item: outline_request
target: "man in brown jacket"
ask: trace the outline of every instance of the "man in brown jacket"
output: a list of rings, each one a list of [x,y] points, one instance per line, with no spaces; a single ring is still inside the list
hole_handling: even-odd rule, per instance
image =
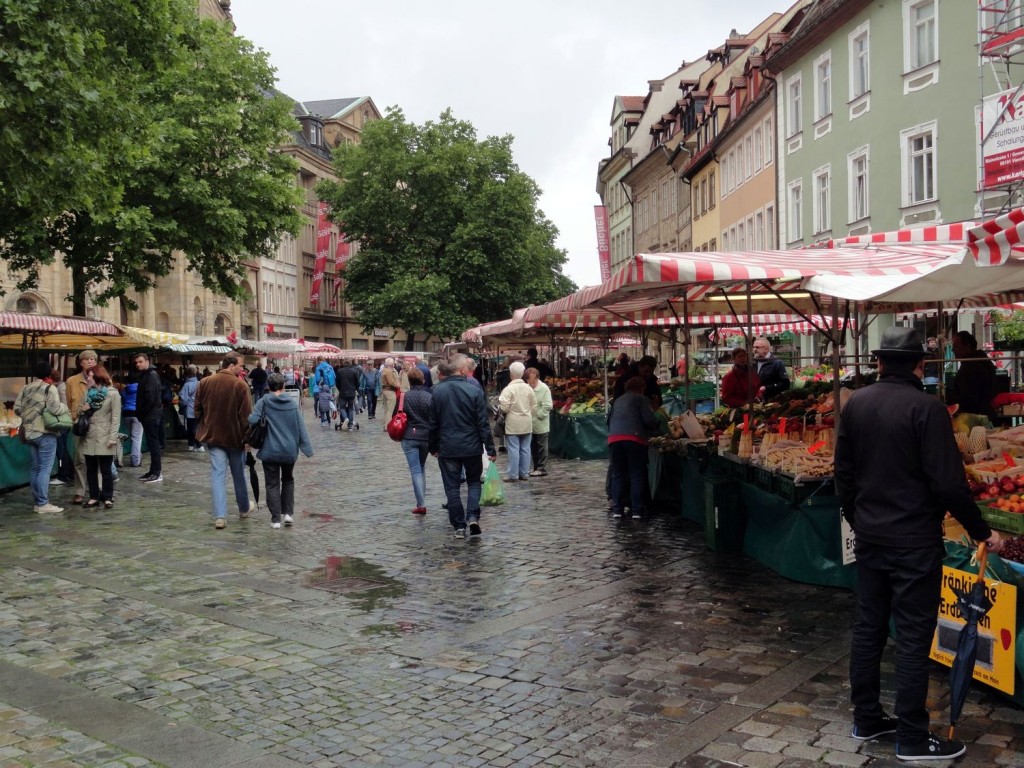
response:
[[[220,371],[200,381],[195,398],[195,411],[198,421],[196,438],[199,442],[206,445],[210,457],[213,506],[215,528],[222,529],[226,527],[227,501],[225,484],[227,469],[230,468],[240,518],[245,519],[251,511],[245,479],[245,454],[244,437],[248,427],[247,419],[253,407],[248,386],[238,375],[243,363],[242,355],[232,351],[222,359]]]
[[[65,385],[68,410],[71,414],[73,420],[77,418],[80,408],[85,401],[89,385],[90,370],[98,364],[98,354],[89,348],[80,353],[78,359],[80,372],[67,378]],[[84,455],[82,451],[82,444],[85,438],[73,438],[74,442],[73,460],[75,479],[73,504],[80,504],[84,502],[87,487]],[[57,439],[66,439],[63,433]]]

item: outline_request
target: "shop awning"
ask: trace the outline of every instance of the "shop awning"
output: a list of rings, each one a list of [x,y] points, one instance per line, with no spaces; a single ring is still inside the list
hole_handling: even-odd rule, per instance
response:
[[[165,347],[172,345],[189,344],[189,337],[186,335],[127,326],[119,326],[126,337],[140,343],[154,348]]]
[[[206,354],[223,355],[232,351],[232,347],[228,346],[214,345],[188,344],[172,344],[163,348],[167,351],[182,354],[194,355],[197,354]]]
[[[305,351],[305,347],[296,339],[275,339],[259,340],[239,339],[235,345],[236,349],[250,350],[256,352],[271,355],[278,355],[282,356],[292,354],[299,354]]]

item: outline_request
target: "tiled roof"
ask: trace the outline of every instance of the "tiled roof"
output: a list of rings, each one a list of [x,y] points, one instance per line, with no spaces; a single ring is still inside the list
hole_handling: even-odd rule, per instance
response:
[[[644,96],[622,96],[623,107],[625,111],[634,112],[639,112],[643,111],[645,98]]]
[[[305,102],[304,105],[310,114],[314,114],[324,118],[330,118],[339,116],[345,112],[364,97],[352,97],[350,98],[344,98]]]

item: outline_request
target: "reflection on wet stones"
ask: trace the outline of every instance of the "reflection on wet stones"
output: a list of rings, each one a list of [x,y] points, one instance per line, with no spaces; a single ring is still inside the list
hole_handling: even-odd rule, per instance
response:
[[[303,582],[304,586],[343,595],[353,601],[354,606],[362,610],[369,611],[381,607],[380,603],[387,599],[400,597],[406,593],[406,588],[402,583],[385,575],[384,570],[380,567],[360,559],[346,556],[333,555],[326,558],[322,567],[315,569],[304,577]]]

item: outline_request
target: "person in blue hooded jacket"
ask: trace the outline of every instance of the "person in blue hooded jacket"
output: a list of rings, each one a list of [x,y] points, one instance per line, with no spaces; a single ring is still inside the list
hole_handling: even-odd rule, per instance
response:
[[[254,425],[264,418],[268,429],[262,447],[258,450],[257,457],[263,464],[267,504],[271,513],[271,528],[291,527],[294,521],[294,484],[293,471],[300,449],[306,457],[313,457],[313,449],[297,402],[284,392],[284,377],[278,373],[268,375],[268,395],[260,399],[248,417],[248,424]]]

